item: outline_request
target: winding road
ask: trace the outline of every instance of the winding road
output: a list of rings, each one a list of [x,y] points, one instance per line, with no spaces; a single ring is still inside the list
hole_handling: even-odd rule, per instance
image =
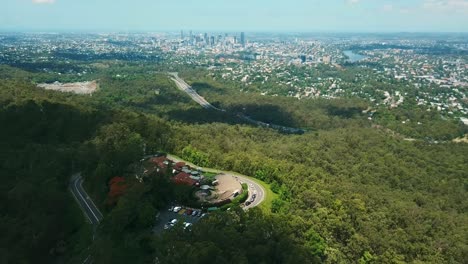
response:
[[[250,201],[254,193],[256,197],[253,202],[249,205],[244,207],[245,210],[255,207],[261,204],[265,200],[266,192],[264,188],[259,184],[255,181],[251,179],[251,178],[241,174],[227,171],[217,170],[216,169],[200,167],[190,162],[184,160],[178,157],[173,155],[167,154],[166,157],[174,162],[183,162],[194,168],[200,168],[206,172],[221,173],[235,177],[242,183],[248,184],[249,188],[249,195],[246,201]]]
[[[82,185],[83,181],[82,176],[78,173],[72,176],[69,186],[71,192],[75,199],[78,203],[87,219],[92,225],[97,226],[103,218],[103,216],[88,194],[85,191]]]

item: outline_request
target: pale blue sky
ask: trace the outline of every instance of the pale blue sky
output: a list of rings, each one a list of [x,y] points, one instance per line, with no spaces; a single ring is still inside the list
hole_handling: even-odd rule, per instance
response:
[[[288,0],[284,1],[270,0],[0,0],[0,30],[80,31],[156,31],[177,30],[247,31],[295,31],[372,32],[405,31],[468,32],[468,0]]]

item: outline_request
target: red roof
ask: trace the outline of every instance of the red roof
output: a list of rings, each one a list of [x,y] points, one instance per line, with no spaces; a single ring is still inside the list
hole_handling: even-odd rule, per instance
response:
[[[109,182],[109,185],[114,185],[114,184],[123,182],[126,180],[122,177],[116,176],[117,177],[113,177]]]
[[[151,162],[155,164],[159,167],[161,168],[165,168],[167,167],[165,163],[164,165],[164,161],[168,160],[165,158],[167,157],[162,156],[160,157],[155,157],[151,159]]]
[[[183,166],[184,167],[186,165],[185,162],[177,162],[176,164],[175,162],[174,169],[179,170],[181,170]]]
[[[178,174],[173,178],[173,181],[177,184],[182,184],[191,186],[196,184],[197,182],[197,181],[191,178],[190,179],[190,174],[189,174],[182,172]]]

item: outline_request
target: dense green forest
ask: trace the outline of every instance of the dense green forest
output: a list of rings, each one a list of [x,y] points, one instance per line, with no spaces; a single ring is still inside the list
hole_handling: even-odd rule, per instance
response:
[[[227,110],[223,112],[203,109],[190,100],[162,73],[164,65],[99,61],[99,63],[78,65],[89,69],[90,76],[55,75],[0,65],[0,158],[0,176],[3,180],[0,204],[0,263],[81,263],[90,253],[95,263],[464,263],[468,257],[468,144],[449,142],[466,131],[464,126],[426,114],[424,128],[401,127],[398,121],[413,113],[413,109],[380,109],[377,124],[370,123],[362,111],[368,108],[367,102],[350,99],[322,100],[298,100],[282,97],[268,97],[245,93],[210,78],[203,69],[179,69],[181,75],[211,102]],[[162,151],[182,155],[187,146],[203,157],[203,165],[243,173],[267,182],[278,197],[272,204],[270,213],[255,208],[246,212],[238,208],[212,214],[195,225],[190,232],[178,227],[159,235],[151,232],[155,214],[166,206],[176,194],[169,179],[157,174],[142,183],[134,179],[135,164],[144,154],[143,145],[147,153]],[[79,170],[84,175],[86,188],[106,216],[94,232],[67,189],[70,176]],[[78,95],[42,90],[35,87],[37,82],[96,80],[101,86],[94,95]],[[307,129],[303,135],[291,135],[245,123],[235,115],[240,112],[266,122]],[[110,180],[121,175],[125,180],[125,190],[117,201],[109,202]],[[404,137],[414,137],[417,141],[406,141]],[[428,138],[445,141],[437,144]]]

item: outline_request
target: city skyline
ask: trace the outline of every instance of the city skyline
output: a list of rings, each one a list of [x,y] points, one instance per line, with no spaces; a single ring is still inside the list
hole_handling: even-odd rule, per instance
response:
[[[386,32],[468,32],[468,0],[410,0],[406,1],[356,0],[313,1],[295,0],[284,2],[260,0],[254,2],[245,0],[226,2],[208,0],[193,2],[182,0],[176,2],[141,0],[136,4],[130,1],[121,1],[117,3],[107,0],[97,2],[86,0],[72,3],[68,0],[16,0],[3,3],[0,13],[0,31],[118,31],[123,32],[146,31],[178,31],[182,30],[240,32]]]

